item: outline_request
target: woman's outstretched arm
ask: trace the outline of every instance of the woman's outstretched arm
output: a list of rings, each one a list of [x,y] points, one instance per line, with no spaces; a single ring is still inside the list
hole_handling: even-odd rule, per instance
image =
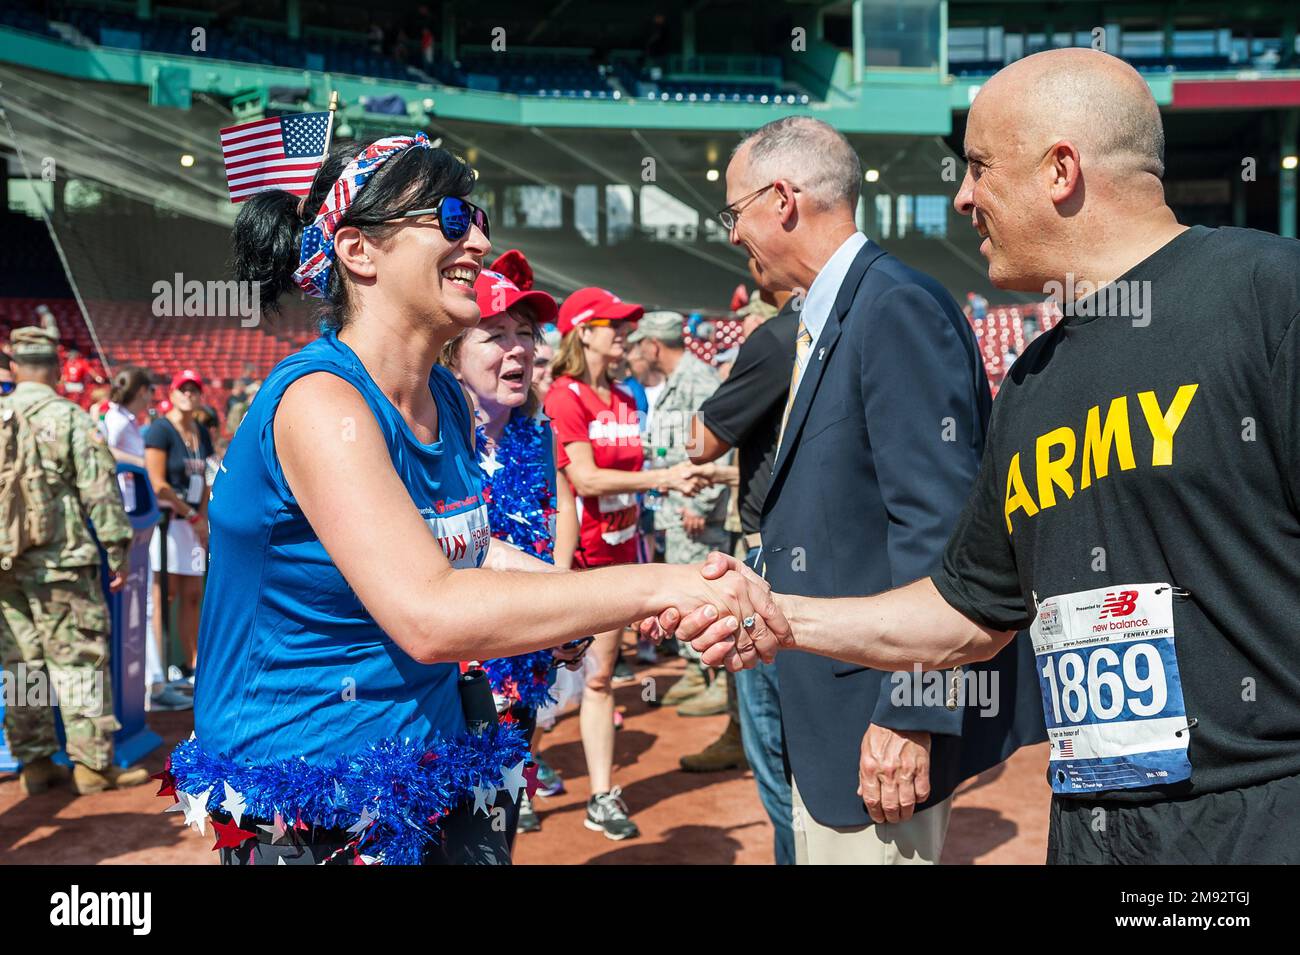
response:
[[[583,635],[613,629],[671,606],[692,610],[707,605],[747,612],[748,586],[739,575],[707,582],[696,566],[628,565],[581,572],[534,573],[522,570],[454,569],[420,514],[390,462],[388,448],[368,406],[353,386],[332,374],[318,373],[301,378],[287,389],[274,419],[274,441],[287,484],[332,560],[381,628],[412,657],[424,663],[508,656],[552,647]],[[726,665],[738,668],[746,660],[738,653]]]

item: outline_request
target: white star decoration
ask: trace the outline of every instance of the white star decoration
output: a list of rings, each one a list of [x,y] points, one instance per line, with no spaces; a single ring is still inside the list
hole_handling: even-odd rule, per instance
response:
[[[359,835],[367,830],[378,817],[371,815],[369,808],[367,806],[363,811],[357,822],[346,831],[351,835]]]
[[[472,814],[476,814],[481,810],[485,816],[490,815],[491,803],[495,800],[496,792],[496,786],[489,785],[486,787],[474,787],[474,805]]]
[[[511,799],[516,803],[519,799],[520,793],[527,788],[527,784],[524,774],[525,759],[521,759],[514,767],[500,767],[503,774],[502,790],[512,791]]]
[[[241,793],[234,790],[227,782],[223,782],[225,797],[220,807],[231,815],[237,828],[242,825],[242,815],[246,808],[246,803]]]
[[[494,477],[496,472],[505,466],[496,459],[496,450],[494,449],[487,454],[480,456],[480,466],[490,479]]]
[[[506,516],[525,525],[531,526],[531,522],[526,519],[521,513],[511,513]]]
[[[274,816],[274,826],[260,825],[258,827],[272,836],[272,843],[273,845],[283,838],[287,830],[282,815],[277,811]]]
[[[197,796],[181,791],[177,791],[177,803],[165,810],[165,812],[183,812],[185,817],[185,825],[192,828],[197,825],[200,835],[206,835],[206,823],[208,819],[208,801],[212,792],[212,786]]]

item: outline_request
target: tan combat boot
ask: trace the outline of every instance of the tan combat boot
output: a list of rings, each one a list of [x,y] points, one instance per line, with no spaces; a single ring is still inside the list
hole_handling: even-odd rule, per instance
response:
[[[728,712],[728,697],[727,692],[728,674],[724,671],[716,671],[707,687],[702,691],[693,695],[690,699],[677,707],[678,716],[712,716]]]
[[[684,676],[680,679],[666,692],[661,701],[662,706],[675,706],[708,689],[708,682],[700,664],[688,660]]]
[[[748,764],[743,749],[739,722],[733,717],[720,737],[699,753],[680,757],[679,762],[682,769],[688,772],[716,772],[734,769],[748,769]]]
[[[141,785],[149,780],[150,776],[145,768],[136,766],[125,769],[112,765],[101,771],[97,771],[78,763],[74,763],[73,785],[79,795],[88,795],[105,791],[109,789],[123,788]]]
[[[51,757],[46,756],[24,764],[20,774],[20,784],[25,795],[31,796],[44,792],[53,786],[65,783],[70,775],[66,768],[54,762]]]

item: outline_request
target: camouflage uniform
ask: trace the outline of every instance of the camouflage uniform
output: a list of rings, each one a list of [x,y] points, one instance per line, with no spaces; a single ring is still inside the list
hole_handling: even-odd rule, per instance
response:
[[[659,461],[670,467],[688,459],[687,446],[690,436],[690,422],[703,403],[719,386],[720,378],[712,367],[686,351],[658,396],[653,409],[650,428],[643,439],[648,462],[653,466],[657,448],[666,448],[667,454]],[[729,536],[724,528],[731,491],[725,484],[715,484],[689,498],[674,490],[664,497],[655,515],[655,528],[665,532],[667,562],[673,564],[701,562],[711,550],[730,551]],[[684,508],[707,519],[706,528],[699,537],[691,537],[683,530],[680,512]]]
[[[106,549],[111,572],[124,571],[132,533],[115,476],[115,464],[91,417],[71,401],[55,396],[47,385],[29,381],[20,383],[6,401],[23,412],[38,405],[28,420],[60,511],[50,543],[21,553],[10,569],[0,571],[0,661],[14,678],[19,664],[25,664],[28,686],[43,672],[53,687],[65,690],[61,706],[68,756],[73,760],[99,772],[111,764],[112,734],[120,727],[113,714],[109,665],[109,613],[101,585],[99,552],[86,520]],[[12,755],[26,764],[59,750],[51,706],[18,705],[5,708],[5,729]],[[94,688],[78,698],[68,691],[73,688]],[[18,329],[13,337],[18,355],[20,336],[29,329]],[[20,695],[24,684],[14,679]]]

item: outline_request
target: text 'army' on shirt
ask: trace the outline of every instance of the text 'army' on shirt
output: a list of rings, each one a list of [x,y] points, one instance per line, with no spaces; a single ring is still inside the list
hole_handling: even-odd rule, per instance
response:
[[[1090,406],[1082,423],[1082,441],[1073,426],[1064,424],[1038,436],[1033,449],[1036,480],[1036,495],[1022,476],[1021,451],[1014,452],[1006,467],[1004,513],[1008,534],[1013,533],[1012,515],[1019,510],[1029,519],[1057,504],[1057,489],[1068,499],[1076,493],[1075,470],[1079,475],[1077,489],[1080,493],[1109,475],[1112,452],[1122,472],[1140,467],[1133,450],[1129,399],[1135,397],[1152,440],[1150,467],[1172,466],[1175,435],[1197,391],[1196,382],[1180,385],[1167,408],[1163,411],[1155,391],[1142,391],[1133,396],[1122,395],[1111,400],[1103,418],[1101,405]]]

